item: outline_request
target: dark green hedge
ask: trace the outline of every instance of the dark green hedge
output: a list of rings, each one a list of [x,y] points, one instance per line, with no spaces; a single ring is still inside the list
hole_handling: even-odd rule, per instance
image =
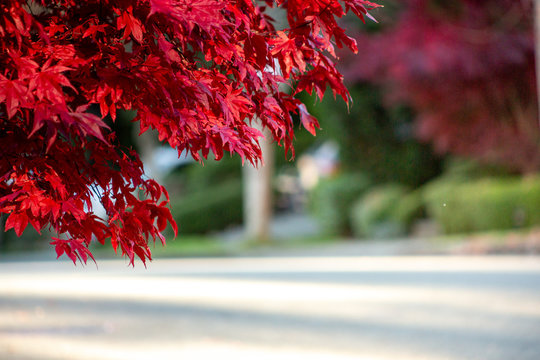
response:
[[[460,233],[518,228],[523,228],[540,224],[540,177],[532,178],[490,178],[471,181],[467,182],[438,180],[425,186],[423,190],[423,196],[428,215],[436,221],[445,233]]]

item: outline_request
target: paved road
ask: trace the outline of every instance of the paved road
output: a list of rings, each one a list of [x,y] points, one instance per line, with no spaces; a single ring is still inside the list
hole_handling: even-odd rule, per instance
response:
[[[74,267],[67,262],[0,262],[0,359],[18,360],[117,359],[277,359],[380,360],[421,359],[540,360],[540,257],[427,257],[411,256],[406,257],[303,257],[158,260],[145,269],[141,266],[131,269],[123,261],[100,261],[98,270],[94,265]]]

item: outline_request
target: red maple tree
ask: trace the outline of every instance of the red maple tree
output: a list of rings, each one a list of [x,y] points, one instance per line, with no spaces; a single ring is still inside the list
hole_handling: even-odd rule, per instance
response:
[[[389,100],[410,104],[417,111],[416,125],[417,133],[421,139],[432,142],[439,151],[474,157],[485,162],[501,164],[517,172],[526,173],[537,172],[540,168],[540,134],[538,122],[535,79],[533,21],[533,0],[467,0],[449,1],[427,0],[392,1],[398,10],[389,21],[381,20],[382,27],[378,32],[366,33],[358,37],[365,51],[363,56],[352,60],[343,72],[347,78],[382,84]],[[381,43],[394,45],[381,47]]]
[[[39,231],[47,227],[59,235],[52,241],[57,253],[84,262],[93,254],[87,249],[93,239],[103,244],[109,238],[115,251],[119,248],[133,265],[135,257],[151,259],[148,241],[166,241],[161,233],[169,223],[177,231],[168,206],[167,192],[162,186],[145,176],[142,163],[135,152],[121,147],[103,119],[108,115],[114,120],[118,109],[134,110],[142,133],[150,128],[158,130],[159,138],[180,152],[187,151],[198,161],[212,153],[219,160],[224,152],[235,153],[254,164],[262,160],[258,140],[262,133],[250,126],[256,117],[276,141],[292,152],[293,128],[292,114],[298,114],[307,130],[314,132],[319,125],[294,95],[302,91],[316,92],[321,98],[327,86],[348,101],[348,93],[335,66],[334,46],[357,50],[355,41],[347,36],[336,20],[351,11],[362,19],[375,4],[362,0],[269,0],[259,3],[249,0],[43,0],[37,1],[3,0],[0,7],[0,214],[7,214],[6,230],[13,228],[19,237],[29,224]],[[289,27],[278,31],[266,11],[270,7],[281,7],[285,12]],[[98,198],[106,211],[106,218],[99,218],[92,210],[92,197]],[[100,116],[88,111],[93,104],[99,105]],[[288,84],[290,91],[281,90],[280,84]]]

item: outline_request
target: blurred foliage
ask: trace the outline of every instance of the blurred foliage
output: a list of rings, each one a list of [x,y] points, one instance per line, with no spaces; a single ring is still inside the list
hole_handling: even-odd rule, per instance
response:
[[[118,138],[120,144],[127,147],[132,148],[138,151],[137,142],[135,137],[138,133],[138,129],[139,125],[132,122],[136,115],[136,111],[130,110],[131,111],[119,110],[117,113],[116,121],[112,121],[109,115],[105,118],[106,122],[111,128],[115,133]]]
[[[328,96],[324,98],[321,103],[313,104],[314,99],[306,99],[306,103],[320,122],[323,136],[335,140],[340,146],[340,156],[341,164],[345,171],[360,171],[369,175],[375,183],[397,182],[413,187],[417,187],[439,174],[441,167],[441,161],[439,157],[433,154],[429,146],[419,143],[414,137],[412,125],[412,114],[410,110],[404,107],[387,107],[383,104],[379,91],[376,87],[366,84],[357,84],[350,89],[354,102],[347,114],[347,109],[342,100],[335,101]]]
[[[233,179],[228,181],[219,182],[205,188],[186,193],[185,195],[171,197],[172,214],[179,227],[179,234],[195,234],[206,233],[212,231],[222,230],[233,224],[241,224],[243,215],[242,192],[242,185],[241,181]]]
[[[216,185],[216,183],[221,183],[234,181],[241,182],[242,173],[241,160],[237,155],[232,157],[224,157],[219,161],[207,160],[204,164],[194,163],[185,169],[185,185],[187,191],[204,191]]]
[[[464,233],[480,231],[525,228],[540,224],[540,177],[514,178],[486,178],[469,181],[456,178],[444,178],[444,177],[424,186],[423,196],[429,217],[435,220],[445,233]]]
[[[448,157],[444,164],[444,169],[441,178],[445,180],[465,181],[489,177],[506,177],[516,175],[507,168],[503,166],[492,164],[486,164],[470,158],[456,157]]]
[[[13,229],[4,232],[4,227],[6,219],[6,216],[0,216],[0,252],[4,253],[7,252],[15,252],[32,251],[49,249],[49,243],[51,234],[48,230],[44,229],[39,233],[31,226],[27,227],[20,237],[18,237]]]
[[[315,188],[310,195],[310,209],[317,220],[324,234],[333,235],[347,235],[351,233],[350,213],[350,209],[354,201],[360,197],[372,184],[371,180],[365,175],[357,173],[345,173],[335,177],[322,180]]]
[[[358,43],[362,45],[362,55],[353,57],[345,54],[342,68],[346,79],[360,83],[367,82],[384,88],[384,100],[391,104],[407,104],[415,110],[414,127],[416,135],[432,144],[438,152],[473,157],[486,163],[497,163],[524,174],[536,173],[540,167],[540,131],[537,125],[537,93],[535,80],[533,0],[461,0],[455,1],[433,0],[387,0],[384,8],[372,13],[379,19],[379,24],[361,25],[356,36]]]
[[[294,114],[291,115],[294,125],[294,138],[293,142],[294,150],[294,154],[290,151],[286,154],[284,147],[274,142],[275,156],[275,167],[278,173],[283,168],[289,168],[296,165],[295,162],[301,155],[317,146],[319,144],[324,142],[328,137],[325,131],[317,130],[315,136],[308,132],[301,123],[298,115]],[[303,101],[305,100],[305,93],[302,94],[297,96]],[[345,106],[343,100],[341,105]]]
[[[179,233],[183,235],[188,234],[202,234],[222,230],[232,225],[241,224],[243,216],[242,209],[242,174],[241,161],[238,156],[224,157],[219,161],[207,160],[203,164],[195,163],[177,168],[166,177],[165,184],[171,198],[172,215],[179,226]]]
[[[356,201],[351,210],[351,222],[354,235],[359,238],[363,237],[374,238],[390,238],[406,235],[409,227],[413,220],[421,215],[421,198],[415,193],[409,193],[409,191],[405,186],[398,184],[386,184],[372,189],[362,197]]]
[[[402,223],[408,234],[412,229],[412,227],[416,221],[426,216],[424,204],[421,191],[418,189],[411,192],[406,193],[395,205],[392,215],[401,225]]]
[[[208,160],[203,164],[195,162],[177,167],[170,172],[165,178],[163,182],[172,197],[178,197],[193,191],[201,191],[223,181],[236,180],[241,182],[241,160],[237,157],[224,157],[220,161]]]

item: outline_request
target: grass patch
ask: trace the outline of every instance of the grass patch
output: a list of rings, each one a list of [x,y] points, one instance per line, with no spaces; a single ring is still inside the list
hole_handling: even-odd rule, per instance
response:
[[[337,243],[342,240],[338,237],[334,237],[322,234],[324,235],[313,235],[309,236],[293,237],[285,239],[271,239],[264,242],[253,240],[247,240],[241,243],[237,250],[237,254],[243,254],[258,253],[267,251],[269,252],[276,251],[283,252],[283,251],[315,247],[335,243]]]
[[[184,235],[174,239],[169,239],[164,247],[158,242],[149,245],[153,259],[179,257],[200,257],[223,256],[232,255],[233,251],[230,244],[222,240],[215,238],[199,235]],[[120,258],[120,248],[117,255],[109,244],[102,245],[98,244],[93,244],[90,248],[96,259],[103,259]]]
[[[224,256],[232,254],[231,244],[230,244],[223,240],[211,237],[192,235],[194,236],[184,236],[186,235],[167,241],[166,246],[162,246],[156,243],[155,248],[152,244],[150,248],[154,258],[179,257],[215,256]]]

